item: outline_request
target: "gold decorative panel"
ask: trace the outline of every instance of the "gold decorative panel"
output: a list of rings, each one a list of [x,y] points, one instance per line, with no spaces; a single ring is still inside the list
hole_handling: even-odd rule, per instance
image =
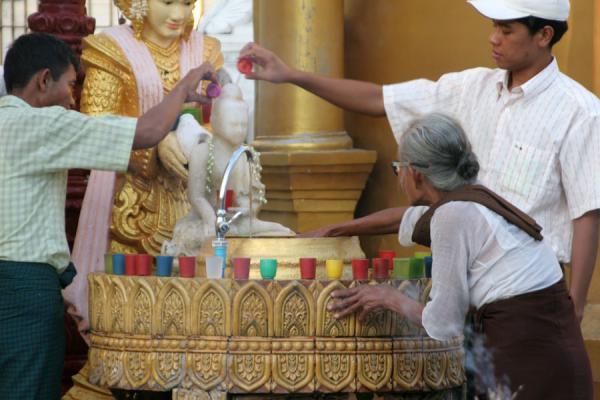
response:
[[[464,382],[463,353],[460,340],[441,342],[428,338],[422,329],[391,312],[376,312],[360,323],[353,316],[337,321],[327,309],[333,291],[366,283],[351,281],[286,280],[255,280],[239,281],[227,279],[137,277],[91,274],[89,278],[92,330],[90,338],[88,381],[102,388],[161,391],[176,390],[180,398],[191,399],[221,396],[226,394],[269,393],[399,392],[440,389],[459,386]],[[386,282],[411,297],[423,301],[427,296],[428,280]]]
[[[315,343],[313,338],[306,338],[294,337],[287,339],[273,339],[272,344],[273,386],[273,393],[313,392],[315,388]]]

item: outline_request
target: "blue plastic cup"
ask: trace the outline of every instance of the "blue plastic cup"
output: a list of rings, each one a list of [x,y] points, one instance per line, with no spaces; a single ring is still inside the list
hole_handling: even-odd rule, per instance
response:
[[[427,278],[431,278],[432,276],[432,256],[426,256],[425,258],[424,256],[425,273],[425,277]]]
[[[218,256],[222,258],[222,274],[221,278],[223,278],[225,274],[225,270],[227,266],[227,241],[225,240],[220,240],[216,239],[212,241],[213,250],[214,252],[214,256]]]
[[[261,259],[260,262],[259,266],[261,277],[264,279],[272,279],[276,276],[277,266],[277,260],[275,259]]]
[[[115,275],[124,275],[125,273],[125,255],[120,253],[115,253],[117,254],[112,254],[112,273]]]
[[[164,277],[168,277],[172,275],[173,256],[158,255],[160,256],[156,256],[156,276]]]

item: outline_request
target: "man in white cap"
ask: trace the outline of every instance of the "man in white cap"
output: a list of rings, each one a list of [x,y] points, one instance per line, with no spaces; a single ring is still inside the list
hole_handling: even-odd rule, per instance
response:
[[[432,112],[445,112],[461,122],[481,162],[480,181],[536,219],[543,228],[543,236],[552,246],[560,262],[572,264],[570,291],[578,318],[582,318],[587,292],[595,264],[598,238],[600,199],[600,100],[583,87],[560,72],[551,48],[566,31],[570,5],[568,0],[469,0],[470,5],[494,23],[489,40],[498,69],[479,68],[443,75],[436,83],[423,79],[385,86],[364,82],[324,77],[290,68],[271,52],[251,42],[240,52],[240,57],[250,57],[259,67],[247,78],[295,84],[347,110],[375,116],[387,116],[397,140],[413,118]],[[376,216],[322,229],[315,234],[332,235],[391,233],[399,227],[399,220],[391,209],[386,211],[378,227]],[[490,283],[490,290],[494,290],[493,278]]]

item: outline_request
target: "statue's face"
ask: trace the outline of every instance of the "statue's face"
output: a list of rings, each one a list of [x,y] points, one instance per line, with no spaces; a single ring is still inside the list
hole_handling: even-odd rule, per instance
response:
[[[223,105],[217,114],[211,120],[215,133],[233,145],[241,145],[246,139],[248,128],[248,110],[244,103],[228,101],[230,103],[225,106]]]
[[[183,33],[187,23],[191,18],[194,6],[194,1],[190,0],[148,0],[148,11],[143,32],[144,36],[158,44],[163,44],[171,42],[180,37]]]

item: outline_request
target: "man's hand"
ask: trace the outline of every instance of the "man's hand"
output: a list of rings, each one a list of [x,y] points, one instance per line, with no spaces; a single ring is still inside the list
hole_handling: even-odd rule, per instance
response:
[[[240,52],[239,58],[248,58],[254,63],[261,67],[258,71],[254,71],[247,74],[245,78],[256,80],[262,80],[274,83],[280,83],[287,82],[290,80],[293,70],[289,67],[276,55],[272,52],[252,42],[244,46]]]
[[[214,83],[218,83],[216,73],[213,67],[208,61],[196,68],[192,69],[181,79],[177,85],[177,87],[181,87],[186,92],[186,103],[192,102],[196,102],[208,104],[211,102],[211,99],[200,94],[200,85],[203,80],[211,81]]]
[[[176,137],[172,131],[157,145],[158,152],[158,156],[162,164],[168,172],[181,179],[185,182],[187,182],[188,176],[188,172],[185,166],[188,161],[182,152]]]

